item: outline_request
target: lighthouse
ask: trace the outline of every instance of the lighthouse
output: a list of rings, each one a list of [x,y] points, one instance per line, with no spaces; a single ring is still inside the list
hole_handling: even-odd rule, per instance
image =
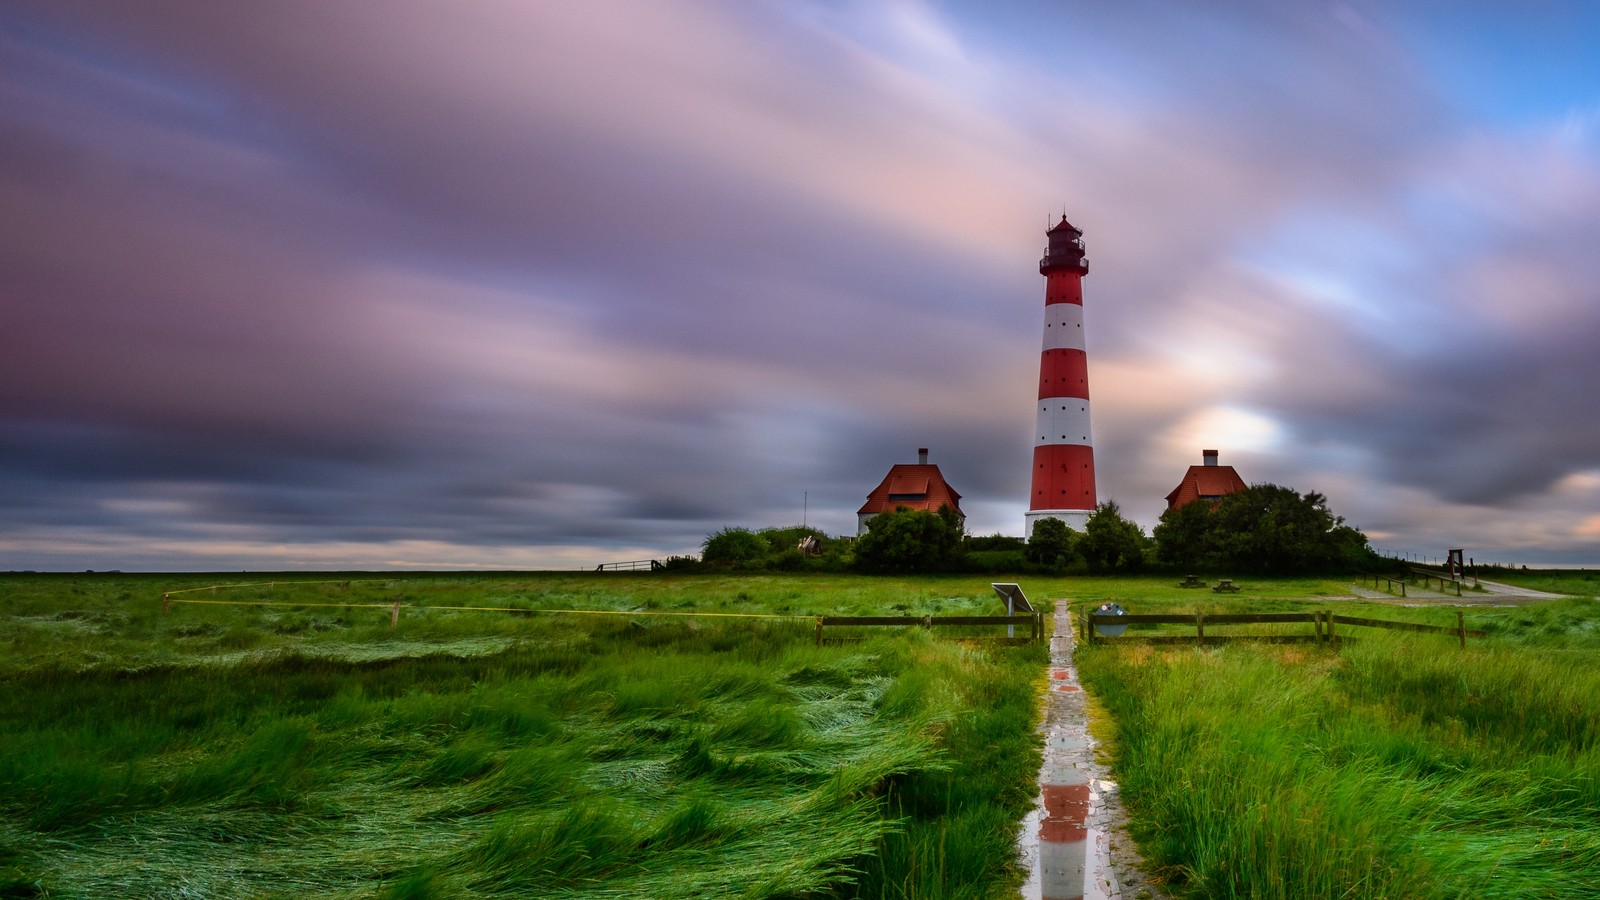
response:
[[[1035,523],[1042,518],[1058,518],[1079,532],[1096,506],[1096,497],[1083,314],[1082,279],[1089,269],[1081,230],[1071,225],[1063,214],[1060,222],[1047,231],[1048,245],[1038,269],[1045,278],[1045,316],[1034,445],[1030,505],[1025,521],[1025,534],[1030,537]]]

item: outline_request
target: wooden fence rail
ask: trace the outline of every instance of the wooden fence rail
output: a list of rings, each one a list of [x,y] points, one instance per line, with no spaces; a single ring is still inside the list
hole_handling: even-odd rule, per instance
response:
[[[1044,634],[1043,613],[1036,613],[1008,616],[819,616],[816,620],[816,643],[821,646],[825,626],[918,626],[926,628],[960,626],[1027,626],[1029,641],[1043,640]]]
[[[655,571],[664,567],[660,561],[653,559],[607,563],[603,563],[596,566],[594,570],[602,572],[609,571],[617,572],[626,571]]]
[[[1396,579],[1372,573],[1362,573],[1363,583],[1370,578],[1373,583],[1373,588],[1378,589],[1380,580],[1385,584],[1384,591],[1393,594],[1397,585],[1399,589],[1398,596],[1406,597],[1406,582],[1402,579]]]
[[[1406,567],[1404,576],[1408,579],[1414,578],[1420,580],[1424,589],[1428,589],[1433,582],[1438,582],[1440,593],[1446,592],[1453,588],[1457,597],[1462,596],[1462,582],[1454,579],[1449,579],[1435,573],[1413,567]]]
[[[1089,642],[1188,643],[1212,644],[1233,641],[1281,643],[1338,641],[1335,625],[1378,628],[1413,632],[1457,635],[1461,647],[1465,647],[1467,637],[1486,637],[1486,631],[1465,629],[1463,612],[1457,610],[1455,627],[1389,621],[1335,614],[1329,610],[1300,613],[1222,614],[1104,614],[1092,612],[1086,614],[1084,631]],[[1206,625],[1263,624],[1278,624],[1282,623],[1310,623],[1316,633],[1307,635],[1205,635]],[[1096,634],[1096,626],[1136,625],[1134,624],[1159,624],[1194,625],[1196,632],[1193,638],[1182,635],[1157,635],[1110,637]]]

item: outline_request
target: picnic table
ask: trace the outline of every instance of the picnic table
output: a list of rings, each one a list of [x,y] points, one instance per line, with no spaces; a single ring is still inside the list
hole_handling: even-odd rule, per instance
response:
[[[1230,579],[1220,579],[1218,584],[1212,588],[1214,592],[1237,592],[1241,589]]]
[[[1197,575],[1188,575],[1184,581],[1177,585],[1182,588],[1202,588],[1207,586],[1206,582],[1199,580]]]

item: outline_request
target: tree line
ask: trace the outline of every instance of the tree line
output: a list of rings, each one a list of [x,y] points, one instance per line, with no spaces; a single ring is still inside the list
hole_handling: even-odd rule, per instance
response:
[[[1150,534],[1124,516],[1115,500],[1098,505],[1079,532],[1057,518],[1037,520],[1029,540],[1001,535],[978,537],[965,535],[960,517],[948,506],[932,512],[903,508],[875,516],[860,537],[833,537],[813,528],[723,529],[706,537],[700,558],[676,557],[667,561],[668,570],[817,571],[899,574],[950,572],[1033,572],[1055,574],[1136,572],[1149,569],[1271,575],[1289,575],[1353,571],[1371,568],[1379,562],[1364,534],[1330,511],[1324,496],[1314,492],[1303,494],[1275,484],[1258,484],[1214,502],[1198,501],[1165,512]]]

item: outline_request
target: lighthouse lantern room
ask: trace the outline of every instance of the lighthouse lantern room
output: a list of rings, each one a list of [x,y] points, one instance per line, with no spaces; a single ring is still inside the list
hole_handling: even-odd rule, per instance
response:
[[[1045,278],[1045,317],[1036,420],[1030,506],[1024,523],[1028,537],[1040,518],[1058,518],[1079,532],[1096,506],[1095,482],[1083,317],[1082,278],[1089,272],[1082,233],[1063,216],[1060,222],[1047,231],[1048,248],[1039,263],[1039,271]]]

